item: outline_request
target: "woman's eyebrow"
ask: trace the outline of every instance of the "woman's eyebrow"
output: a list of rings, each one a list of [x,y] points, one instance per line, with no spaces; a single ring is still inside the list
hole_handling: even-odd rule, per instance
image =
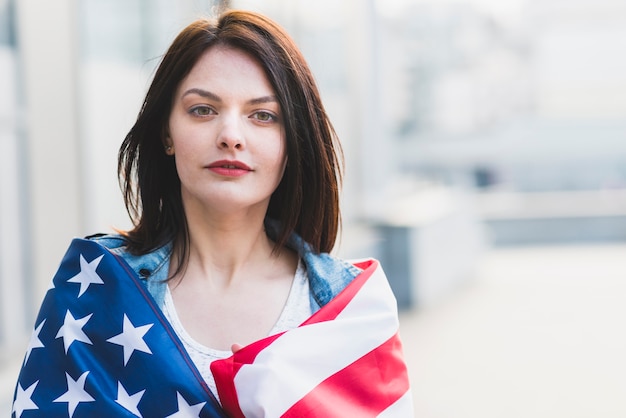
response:
[[[183,93],[181,97],[182,98],[186,97],[187,95],[194,94],[210,99],[214,101],[221,102],[222,100],[219,96],[209,91],[198,88],[191,88]]]
[[[253,105],[266,103],[277,102],[278,102],[277,98],[273,95],[268,95],[270,96],[265,96],[249,100],[248,103]]]
[[[181,99],[188,95],[195,94],[208,99],[218,102],[222,102],[222,99],[216,94],[206,90],[198,88],[192,88],[187,90],[182,94]],[[267,103],[278,102],[277,96],[273,95],[269,95],[251,99],[246,103],[253,105]]]

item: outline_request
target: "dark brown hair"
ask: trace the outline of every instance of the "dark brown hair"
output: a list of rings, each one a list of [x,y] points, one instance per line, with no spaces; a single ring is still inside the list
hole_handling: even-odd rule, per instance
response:
[[[129,251],[136,254],[144,254],[173,241],[181,264],[188,257],[189,234],[181,199],[180,184],[173,157],[165,155],[164,144],[174,95],[179,85],[205,51],[217,44],[240,49],[255,58],[265,71],[279,101],[286,136],[287,164],[282,180],[270,200],[266,218],[278,221],[281,230],[275,240],[275,251],[283,246],[294,231],[317,252],[329,252],[334,246],[340,222],[339,199],[339,185],[341,178],[341,150],[333,128],[326,114],[312,74],[296,44],[281,27],[263,15],[246,11],[227,11],[216,20],[201,19],[192,23],[177,36],[162,59],[144,101],[136,122],[124,140],[119,151],[118,172],[127,210],[135,228],[125,233]]]

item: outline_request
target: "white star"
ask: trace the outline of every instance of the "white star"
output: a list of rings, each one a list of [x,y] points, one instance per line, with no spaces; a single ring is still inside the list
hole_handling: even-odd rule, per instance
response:
[[[141,400],[143,394],[145,390],[138,392],[133,395],[129,395],[124,388],[120,382],[118,382],[118,394],[116,402],[135,415],[139,417],[143,417],[142,416],[138,409],[138,404]]]
[[[54,402],[68,402],[68,410],[70,418],[72,417],[75,410],[79,403],[84,402],[92,402],[96,400],[88,393],[84,389],[85,382],[89,371],[85,371],[75,382],[73,379],[66,371],[66,376],[68,391],[53,401]]]
[[[80,288],[78,296],[79,297],[84,293],[91,284],[105,284],[100,277],[96,272],[96,270],[100,262],[104,255],[100,256],[88,263],[85,259],[81,253],[80,258],[80,265],[81,271],[77,274],[71,278],[67,280],[67,282],[80,283]]]
[[[36,329],[32,332],[29,344],[26,353],[25,357],[24,364],[26,364],[28,360],[33,349],[39,348],[43,348],[44,345],[39,338],[39,334],[43,326],[47,319],[44,319]]]
[[[206,403],[207,402],[203,402],[193,405],[189,405],[182,395],[177,392],[178,411],[175,413],[166,417],[167,418],[199,418],[200,412]]]
[[[152,326],[154,324],[149,324],[137,327],[134,327],[126,315],[124,313],[123,324],[123,332],[115,336],[108,339],[107,341],[115,344],[123,346],[124,358],[124,365],[126,365],[132,354],[136,350],[151,354],[153,353],[143,339],[143,337]]]
[[[37,405],[33,402],[31,398],[34,391],[39,381],[37,381],[30,386],[26,390],[22,389],[21,384],[18,383],[18,386],[15,400],[14,400],[12,412],[16,412],[15,413],[16,418],[20,418],[21,414],[26,410],[35,410],[39,409]]]
[[[91,314],[79,319],[74,318],[68,309],[65,316],[64,323],[59,330],[55,338],[63,338],[66,355],[71,344],[75,341],[80,341],[92,345],[91,341],[83,331],[82,328],[88,321],[93,314]]]

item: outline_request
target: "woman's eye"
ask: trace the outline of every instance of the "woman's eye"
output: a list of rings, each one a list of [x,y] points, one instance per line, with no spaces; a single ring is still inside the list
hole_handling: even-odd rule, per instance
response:
[[[276,121],[277,117],[272,114],[268,112],[263,111],[259,111],[254,114],[253,117],[254,118],[262,122],[269,122]]]
[[[197,116],[208,116],[214,114],[214,110],[207,106],[196,106],[191,109],[190,112],[191,113]]]

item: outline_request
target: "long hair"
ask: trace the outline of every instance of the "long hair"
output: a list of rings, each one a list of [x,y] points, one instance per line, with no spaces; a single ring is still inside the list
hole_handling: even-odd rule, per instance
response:
[[[164,147],[174,95],[179,85],[208,48],[219,45],[240,49],[257,60],[264,70],[274,90],[280,106],[286,136],[287,164],[283,177],[270,199],[266,217],[278,221],[281,230],[275,240],[275,251],[283,246],[294,231],[317,252],[331,252],[336,239],[340,221],[339,198],[339,185],[341,181],[341,149],[334,130],[325,111],[314,79],[303,56],[290,36],[277,24],[263,15],[246,11],[227,11],[216,20],[202,19],[193,22],[179,33],[163,57],[150,86],[136,121],[122,143],[118,157],[118,173],[126,207],[134,226],[126,235],[129,251],[136,254],[144,254],[173,241],[180,260],[187,260],[189,248],[189,233],[182,202],[180,181],[175,166],[174,158],[165,154]]]

